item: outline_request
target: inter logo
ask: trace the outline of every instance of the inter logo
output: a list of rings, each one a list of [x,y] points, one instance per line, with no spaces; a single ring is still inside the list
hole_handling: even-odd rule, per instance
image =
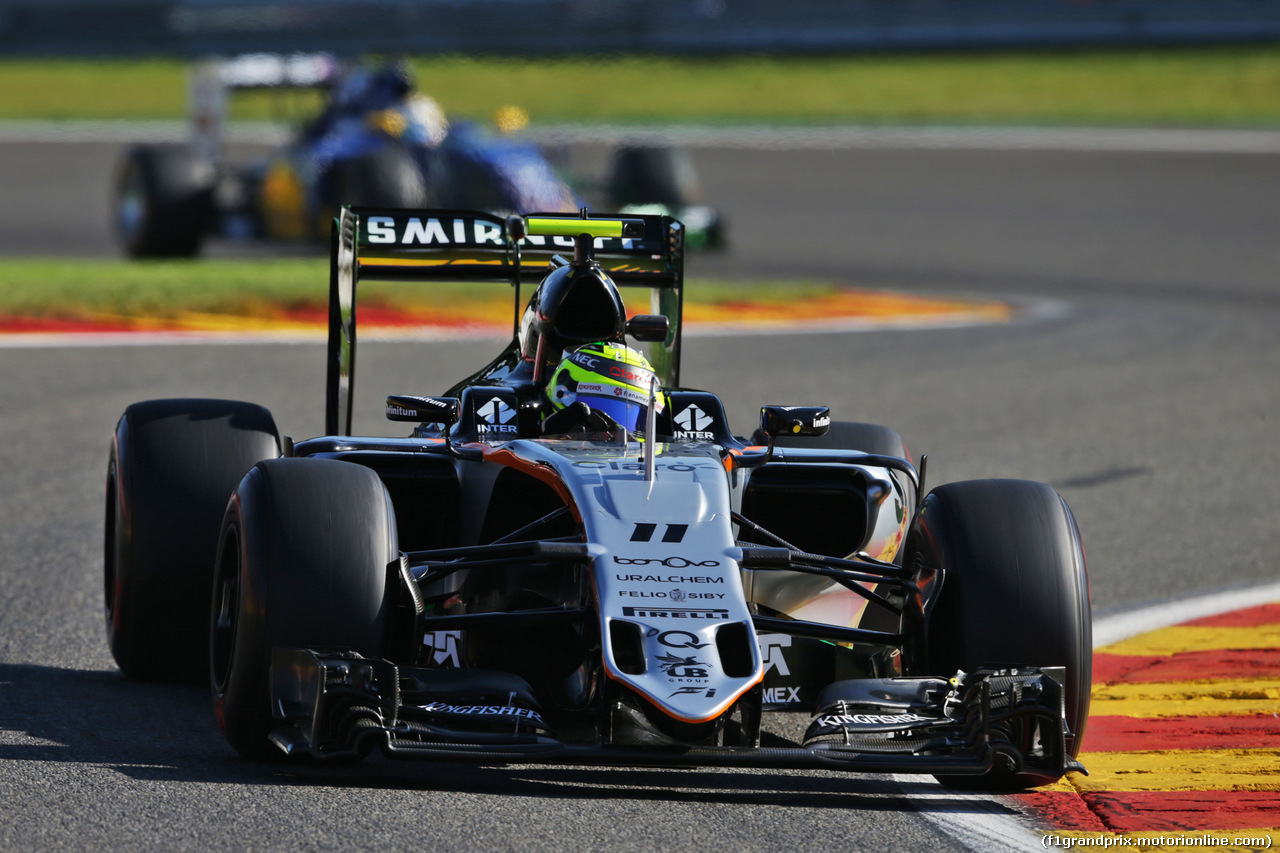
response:
[[[495,396],[476,409],[476,414],[479,419],[477,426],[479,432],[488,432],[514,433],[518,430],[515,421],[517,412],[501,398]]]
[[[678,437],[710,440],[715,438],[711,428],[714,423],[714,419],[695,404],[691,404],[677,414],[673,418],[674,423],[679,429]]]
[[[693,431],[700,431],[708,429],[712,422],[711,417],[704,412],[697,406],[691,404],[674,417],[675,423],[683,429]]]

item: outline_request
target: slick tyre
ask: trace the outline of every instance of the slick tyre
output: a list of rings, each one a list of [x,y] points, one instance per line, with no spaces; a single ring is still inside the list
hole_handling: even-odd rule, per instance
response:
[[[686,151],[668,146],[626,146],[616,150],[607,187],[611,198],[615,206],[654,204],[677,208],[696,202],[701,195],[701,189],[692,159]]]
[[[232,401],[199,399],[167,399],[129,405],[117,425],[110,450],[105,496],[103,589],[108,640],[113,657],[126,677],[148,680],[203,680],[206,674],[208,597],[225,503],[246,471],[260,460],[279,455],[279,436],[269,411],[257,405]]]
[[[270,696],[270,666],[273,647],[349,650],[367,657],[383,658],[388,644],[391,575],[387,566],[399,555],[392,504],[383,483],[371,469],[350,463],[320,459],[286,458],[261,462],[246,475],[228,504],[222,524],[209,626],[211,683],[217,721],[230,744],[247,759],[266,760],[282,755],[267,737],[279,723],[273,717]]]
[[[400,145],[388,144],[370,153],[337,162],[331,173],[334,209],[344,205],[396,208],[418,208],[430,206],[431,202],[421,169],[411,153]]]
[[[1012,480],[983,480],[947,484],[931,490],[913,521],[905,543],[906,566],[929,566],[945,572],[941,593],[929,619],[923,665],[911,667],[915,674],[946,676],[983,667],[1016,666],[1066,666],[1065,713],[1069,732],[1066,747],[1072,758],[1078,753],[1088,715],[1091,679],[1092,642],[1090,598],[1084,552],[1076,523],[1064,500],[1045,484]],[[989,790],[1013,790],[1051,783],[1057,778],[1034,772],[1013,773],[999,766],[983,777],[938,777],[951,786]]]
[[[127,255],[138,258],[192,257],[198,252],[201,242],[213,223],[216,171],[213,165],[185,145],[140,145],[129,149],[117,177],[115,197],[116,232]]]

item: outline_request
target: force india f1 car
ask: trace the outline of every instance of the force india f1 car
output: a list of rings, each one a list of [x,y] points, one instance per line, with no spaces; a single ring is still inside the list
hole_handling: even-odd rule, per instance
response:
[[[172,678],[210,671],[217,721],[233,747],[245,756],[353,760],[376,748],[395,758],[511,763],[755,766],[933,774],[950,784],[991,790],[1040,785],[1074,770],[1090,702],[1091,620],[1085,559],[1075,521],[1063,500],[1044,484],[1010,480],[959,482],[921,491],[926,458],[915,468],[895,430],[868,424],[831,422],[827,407],[766,406],[751,437],[732,432],[717,395],[680,386],[683,227],[673,218],[497,217],[477,211],[343,208],[333,227],[325,435],[299,442],[279,437],[269,412],[253,404],[204,399],[158,400],[131,405],[117,424],[106,491],[105,592],[109,646],[127,677]],[[511,284],[517,307],[513,341],[494,361],[439,396],[392,395],[385,413],[413,433],[400,438],[351,435],[358,282],[364,279],[491,281]],[[627,317],[618,287],[650,287],[654,314]],[[626,337],[649,344],[649,358],[624,356]],[[611,395],[625,405],[604,411],[586,403]],[[541,280],[521,313],[520,285]],[[768,725],[793,720],[789,738]]]

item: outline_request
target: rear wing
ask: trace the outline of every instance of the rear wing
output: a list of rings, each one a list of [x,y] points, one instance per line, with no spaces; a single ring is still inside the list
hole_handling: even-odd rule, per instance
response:
[[[351,435],[357,330],[356,294],[360,280],[419,282],[473,282],[505,283],[514,290],[513,337],[522,312],[521,285],[542,280],[554,255],[573,254],[574,238],[525,236],[516,241],[512,235],[526,232],[521,217],[502,217],[478,211],[439,209],[413,210],[343,207],[333,223],[331,236],[329,322],[325,430],[328,435]],[[650,345],[650,360],[665,386],[678,387],[682,331],[684,232],[682,223],[669,216],[628,214],[625,218],[644,220],[643,238],[596,238],[594,255],[601,268],[621,287],[650,287],[651,313],[666,315],[670,326],[666,340]],[[562,213],[528,215],[563,217]]]
[[[205,59],[195,64],[188,73],[188,109],[192,147],[205,159],[216,160],[219,155],[226,121],[228,95],[237,91],[256,89],[286,90],[320,88],[331,85],[339,74],[339,64],[332,55],[325,53],[295,53],[287,55],[267,53],[252,53],[225,59]]]

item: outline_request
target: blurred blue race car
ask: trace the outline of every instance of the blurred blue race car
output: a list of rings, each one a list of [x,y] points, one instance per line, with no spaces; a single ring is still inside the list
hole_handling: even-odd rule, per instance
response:
[[[499,109],[493,128],[470,122],[450,122],[436,102],[415,89],[410,71],[400,62],[343,66],[327,55],[254,55],[204,63],[193,71],[191,93],[192,134],[188,144],[141,144],[128,149],[118,175],[114,208],[116,231],[124,251],[132,257],[188,257],[197,254],[206,237],[319,243],[328,239],[331,218],[343,204],[392,208],[477,208],[500,214],[546,211],[576,212],[583,207],[605,207],[627,213],[671,215],[685,223],[690,248],[723,246],[723,227],[717,210],[695,204],[701,193],[688,153],[668,146],[622,146],[614,154],[609,176],[592,187],[569,178],[537,143],[519,133],[529,119],[518,106]],[[231,164],[222,157],[223,127],[229,93],[251,89],[290,90],[316,87],[326,93],[324,110],[304,123],[291,139],[262,160]]]

